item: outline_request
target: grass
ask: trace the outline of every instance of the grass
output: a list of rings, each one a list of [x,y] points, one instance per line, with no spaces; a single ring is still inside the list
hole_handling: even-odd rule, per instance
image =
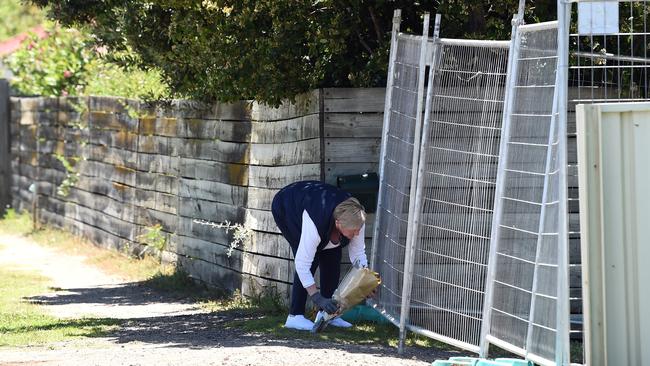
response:
[[[20,270],[8,268],[0,268],[0,346],[36,345],[82,337],[92,337],[104,335],[118,326],[119,320],[90,318],[74,319],[59,319],[49,315],[39,306],[28,301],[30,297],[53,291],[48,286],[48,279],[39,275]],[[33,231],[33,225],[29,214],[18,214],[9,209],[0,223],[0,233],[12,235],[27,236],[42,244],[48,244],[57,246],[64,250],[78,253],[87,250],[77,246],[80,239],[59,230],[48,229]]]
[[[27,301],[28,297],[48,292],[48,280],[41,276],[18,270],[3,267],[0,271],[0,346],[36,345],[82,337],[93,337],[105,335],[119,324],[119,320],[109,319],[58,319],[45,313],[41,307]]]
[[[4,268],[0,270],[0,346],[13,346],[36,345],[82,337],[92,337],[104,335],[118,327],[121,321],[106,318],[58,319],[46,314],[41,307],[28,301],[30,297],[53,291],[48,285],[48,280],[41,276],[23,271]],[[9,208],[0,222],[0,234],[22,236],[66,254],[86,256],[86,263],[94,266],[109,274],[117,276],[129,281],[137,281],[149,286],[184,296],[191,294],[200,295],[202,287],[195,285],[186,274],[168,265],[162,265],[156,258],[146,257],[142,259],[130,258],[126,254],[97,247],[86,240],[63,230],[47,227],[34,230],[30,215],[26,213],[19,214]]]
[[[322,332],[315,334],[284,328],[283,326],[287,316],[287,309],[285,305],[277,294],[259,294],[249,297],[242,296],[238,291],[232,296],[225,299],[204,302],[203,306],[207,309],[214,312],[235,312],[239,314],[241,319],[230,321],[228,327],[241,329],[247,332],[268,334],[273,338],[294,339],[303,339],[308,336],[325,341],[330,341],[342,344],[376,344],[397,347],[399,339],[398,328],[390,324],[379,324],[371,322],[360,322],[350,329],[345,329],[329,327]],[[406,340],[406,346],[433,347],[439,350],[458,350],[458,349],[443,343],[410,332]],[[311,319],[316,316],[312,313]]]
[[[286,314],[278,315],[270,315],[259,313],[259,317],[254,317],[250,319],[236,320],[229,323],[230,327],[240,328],[248,332],[269,334],[274,338],[291,338],[295,339],[300,338],[311,337],[325,341],[331,341],[340,344],[367,344],[382,345],[394,347],[398,347],[399,335],[398,328],[389,324],[380,324],[369,322],[362,322],[356,323],[353,328],[345,329],[330,327],[319,333],[315,334],[284,328],[283,325],[286,319]],[[458,349],[443,343],[409,332],[406,341],[406,345],[410,347],[414,346],[431,348],[435,348],[439,350],[458,350]]]
[[[33,228],[32,220],[29,215],[25,213],[21,214],[16,213],[14,209],[8,209],[0,222],[0,233],[14,235],[25,235],[31,232]]]

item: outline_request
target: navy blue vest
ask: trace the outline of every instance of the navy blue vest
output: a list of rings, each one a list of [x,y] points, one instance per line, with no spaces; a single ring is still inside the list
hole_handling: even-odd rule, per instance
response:
[[[318,181],[301,181],[289,185],[282,189],[275,195],[272,205],[272,212],[278,226],[292,247],[297,248],[300,240],[302,224],[302,214],[305,209],[317,228],[321,241],[318,246],[318,251],[326,246],[330,239],[330,233],[335,223],[333,212],[336,206],[352,195],[334,186]],[[349,243],[349,239],[341,235],[341,248]]]

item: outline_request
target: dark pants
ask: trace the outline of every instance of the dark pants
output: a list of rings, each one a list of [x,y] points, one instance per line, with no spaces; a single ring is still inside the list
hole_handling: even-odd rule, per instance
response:
[[[342,256],[342,247],[337,248],[317,251],[310,269],[313,276],[318,267],[320,267],[320,291],[323,296],[329,298],[332,296],[338,285],[340,273],[340,264]],[[296,272],[294,272],[294,279],[292,288],[290,312],[291,315],[304,315],[307,296],[307,292],[303,286]],[[294,259],[299,245],[291,245]]]
[[[323,296],[330,298],[333,294],[338,285],[340,273],[340,265],[342,254],[342,247],[337,248],[317,251],[314,257],[310,270],[313,275],[318,267],[320,267],[320,291]],[[300,235],[298,228],[291,230],[287,226],[284,213],[279,195],[276,195],[273,200],[272,211],[276,224],[285,238],[290,244],[295,259],[295,257],[298,247]],[[303,286],[296,272],[294,272],[294,277],[292,289],[290,312],[291,315],[304,315],[307,296],[307,292]]]

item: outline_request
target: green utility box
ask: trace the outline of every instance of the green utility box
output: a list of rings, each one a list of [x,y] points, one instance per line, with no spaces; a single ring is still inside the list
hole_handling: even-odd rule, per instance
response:
[[[379,179],[377,173],[366,173],[362,174],[341,176],[337,177],[337,186],[345,191],[350,193],[354,197],[358,199],[365,208],[367,213],[373,213],[376,211],[378,191],[379,189]]]

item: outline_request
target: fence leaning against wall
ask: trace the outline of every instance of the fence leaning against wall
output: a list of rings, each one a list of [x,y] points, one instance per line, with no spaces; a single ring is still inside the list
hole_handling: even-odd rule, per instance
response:
[[[380,165],[380,186],[372,249],[371,264],[382,276],[382,286],[376,299],[376,305],[388,319],[401,328],[399,350],[403,351],[405,334],[407,305],[410,288],[406,271],[409,244],[412,240],[413,231],[408,228],[413,219],[414,191],[417,174],[418,148],[421,132],[422,108],[424,100],[424,82],[426,66],[430,59],[428,29],[429,14],[425,15],[424,35],[420,37],[399,32],[401,17],[400,11],[396,10],[393,19],[389,72],[386,96]]]
[[[385,315],[401,325],[401,341],[405,335],[404,328],[451,344],[478,352],[485,273],[487,262],[490,223],[496,168],[509,41],[476,41],[439,39],[436,31],[433,39],[404,34],[397,31],[395,25],[392,43],[380,172],[382,177],[377,218],[378,227],[373,238],[373,263],[384,279],[376,305]],[[427,102],[421,105],[422,91],[416,88],[427,76],[419,71],[429,66]],[[425,105],[423,135],[420,139],[418,118],[423,112]],[[428,53],[423,61],[420,57],[422,51]]]
[[[524,26],[522,0],[519,15],[513,23],[513,40],[507,43],[434,39],[431,43],[438,46],[430,59],[431,73],[419,156],[411,151],[415,134],[398,135],[396,126],[408,126],[412,132],[420,128],[404,122],[404,113],[393,116],[393,105],[406,105],[405,94],[392,95],[401,88],[394,79],[403,65],[398,60],[408,54],[399,46],[404,34],[393,31],[381,164],[382,177],[377,221],[381,226],[374,237],[373,264],[390,279],[384,285],[376,304],[390,318],[406,325],[407,329],[486,355],[488,343],[496,344],[542,364],[567,364],[569,360],[569,229],[576,230],[574,225],[569,226],[567,186],[567,124],[565,104],[567,97],[565,65],[566,43],[559,41],[569,34],[558,28],[558,21]],[[414,170],[407,164],[411,154],[418,163],[418,180],[409,179]],[[417,106],[418,95],[413,89],[410,96],[412,108]],[[407,116],[413,123],[422,110],[417,109]],[[383,227],[405,229],[381,233]],[[413,76],[413,86],[422,79]]]
[[[413,248],[413,287],[409,303],[409,329],[478,353],[489,246],[489,237],[498,157],[509,41],[482,41],[447,39],[434,39],[434,58],[429,79],[429,86],[417,180],[414,229],[416,233]]]
[[[516,26],[513,36],[503,131],[500,150],[501,160],[498,172],[488,280],[488,292],[485,306],[484,341],[482,352],[486,353],[487,344],[493,343],[541,364],[567,364],[569,357],[568,266],[567,231],[568,227],[566,189],[566,129],[560,120],[558,110],[561,77],[558,72],[558,22]]]

